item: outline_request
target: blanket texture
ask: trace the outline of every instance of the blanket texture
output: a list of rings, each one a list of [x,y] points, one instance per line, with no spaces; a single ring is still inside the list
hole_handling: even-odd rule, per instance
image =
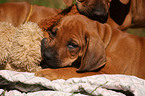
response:
[[[10,96],[91,96],[89,95],[96,96],[144,96],[145,94],[145,80],[138,78],[134,76],[120,75],[106,75],[106,74],[90,76],[81,78],[73,78],[66,80],[60,79],[52,81],[49,80],[42,77],[36,77],[35,78],[34,73],[22,72],[18,72],[5,70],[1,70],[0,73],[0,93],[1,95]]]

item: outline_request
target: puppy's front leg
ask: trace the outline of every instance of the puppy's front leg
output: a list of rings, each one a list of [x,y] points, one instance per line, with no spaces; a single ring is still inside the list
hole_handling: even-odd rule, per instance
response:
[[[64,80],[71,78],[78,77],[82,77],[86,76],[95,75],[96,73],[97,72],[92,72],[78,73],[76,72],[77,68],[67,67],[69,68],[63,68],[55,69],[51,69],[47,68],[49,69],[44,69],[36,72],[35,75],[35,76],[44,77],[50,80],[62,79],[66,79]]]

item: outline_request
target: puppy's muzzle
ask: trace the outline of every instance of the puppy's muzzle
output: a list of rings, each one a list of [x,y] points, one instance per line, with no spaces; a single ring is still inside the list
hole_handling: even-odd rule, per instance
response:
[[[46,47],[47,48],[49,42],[50,42],[47,38],[43,38],[41,42],[41,56],[44,51]]]
[[[60,62],[57,58],[57,54],[56,51],[53,50],[55,50],[53,46],[50,45],[53,45],[49,43],[51,43],[51,40],[46,38],[44,38],[41,42],[41,52],[42,60],[40,64],[41,67],[44,68],[54,68],[59,67]]]
[[[98,21],[102,23],[106,23],[106,22],[108,18],[108,9],[102,8],[103,7],[99,8],[98,9],[97,5],[89,5],[91,6],[87,6],[86,9],[84,6],[84,9],[79,9],[79,7],[77,7],[79,12],[84,15],[93,20],[94,20]]]
[[[92,11],[92,15],[90,17],[91,19],[101,22],[101,23],[105,23],[107,21],[108,17],[108,13],[101,12],[97,10],[93,10],[95,11]]]

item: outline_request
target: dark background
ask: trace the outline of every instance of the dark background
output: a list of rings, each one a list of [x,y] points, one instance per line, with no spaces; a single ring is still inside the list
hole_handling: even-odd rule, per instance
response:
[[[13,2],[21,2],[26,1],[32,4],[35,4],[43,6],[55,8],[60,8],[62,9],[66,8],[65,3],[64,5],[63,0],[0,0],[0,3]],[[126,32],[133,34],[138,36],[145,37],[145,28],[140,28],[132,29],[134,28],[130,28],[124,31],[128,31]]]

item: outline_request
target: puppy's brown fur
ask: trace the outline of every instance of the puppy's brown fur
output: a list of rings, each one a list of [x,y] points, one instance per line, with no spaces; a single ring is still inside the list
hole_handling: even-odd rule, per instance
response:
[[[144,71],[145,65],[145,44],[145,38],[143,37],[139,37],[126,33],[123,32],[117,29],[113,29],[112,31],[111,27],[107,24],[102,24],[98,22],[94,21],[93,21],[82,15],[69,15],[71,16],[66,16],[62,17],[52,24],[47,30],[45,25],[44,28],[48,32],[49,36],[43,39],[42,42],[42,55],[43,59],[42,62],[44,65],[44,67],[49,67],[58,68],[60,69],[44,69],[35,73],[36,76],[42,76],[47,78],[51,80],[58,79],[63,78],[61,79],[66,79],[74,77],[80,77],[97,74],[122,74],[133,75],[137,76],[141,78],[145,78],[145,69]],[[42,30],[43,28],[43,24],[47,24],[47,20],[46,20],[39,23],[41,24],[42,22]],[[65,67],[67,66],[71,66],[72,67],[65,68],[59,68],[61,67]],[[75,64],[76,68],[72,68],[71,69]],[[82,73],[76,73],[78,72],[84,72]],[[94,71],[92,72],[87,72],[89,71]]]

